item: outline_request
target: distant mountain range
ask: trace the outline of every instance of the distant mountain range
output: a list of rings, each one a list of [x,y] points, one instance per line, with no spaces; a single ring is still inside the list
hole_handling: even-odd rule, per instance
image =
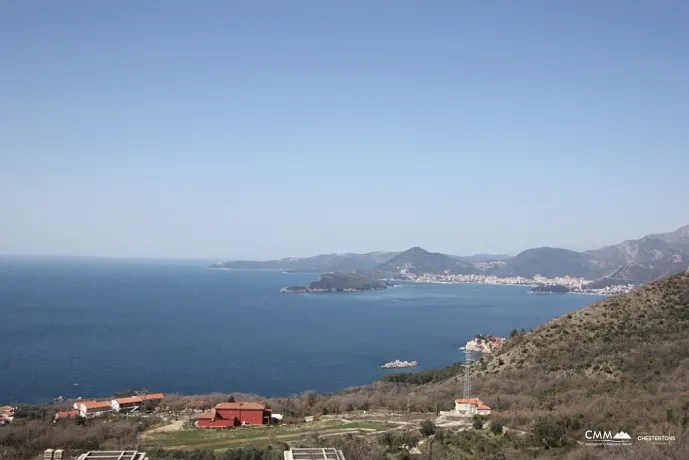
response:
[[[411,251],[411,253],[422,248],[413,248],[407,251],[399,252],[382,251],[359,254],[355,253],[333,254],[327,254],[303,258],[288,258],[264,261],[255,261],[239,260],[219,262],[208,268],[240,269],[264,269],[281,270],[295,272],[313,272],[320,273],[341,271],[342,272],[359,270],[363,271],[378,270],[383,266],[387,266],[397,256]],[[451,256],[440,254],[433,254],[433,256],[440,256],[464,262],[460,264],[449,261],[444,262],[449,268],[460,265],[503,260],[511,256],[505,255],[480,254],[471,256]]]
[[[488,274],[502,277],[517,276],[530,278],[537,274],[551,278],[566,275],[601,281],[598,284],[617,284],[625,282],[643,283],[684,270],[689,267],[689,224],[672,232],[649,235],[637,240],[630,240],[600,249],[581,252],[558,248],[547,247],[528,249],[514,256],[482,254],[464,257],[429,252],[419,247],[415,247],[402,252],[374,252],[363,254],[350,253],[321,255],[307,258],[294,258],[266,261],[230,261],[217,263],[208,268],[243,269],[269,269],[304,272],[347,272],[356,270],[374,273],[378,276],[403,272],[418,274],[425,273]]]
[[[507,259],[511,257],[510,255],[500,254],[477,254],[470,256],[454,256],[450,255],[450,257],[455,258],[462,260],[466,262],[474,263],[478,263],[496,261],[501,261]]]
[[[336,272],[343,272],[359,270],[370,270],[396,256],[398,252],[379,251],[362,254],[349,253],[341,254],[327,254],[304,258],[289,258],[265,261],[247,261],[243,260],[220,262],[211,266],[210,268],[243,269],[267,269],[297,272],[313,272],[317,273]]]
[[[495,267],[491,274],[504,277],[520,276],[530,278],[536,275],[540,275],[550,278],[567,275],[589,279],[597,279],[613,269],[608,263],[587,254],[560,248],[544,247],[526,250],[504,261],[504,265]]]

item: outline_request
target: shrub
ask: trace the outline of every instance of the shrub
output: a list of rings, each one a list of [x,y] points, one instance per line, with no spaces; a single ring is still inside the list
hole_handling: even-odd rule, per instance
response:
[[[420,431],[421,433],[424,437],[428,437],[432,435],[436,432],[436,428],[434,423],[430,420],[425,420],[421,423],[420,427]]]
[[[492,423],[491,421],[490,429],[493,434],[497,435],[501,435],[503,432],[503,424],[497,421],[493,421]]]
[[[537,443],[547,448],[558,447],[564,446],[566,443],[564,430],[562,426],[550,416],[539,417],[535,423],[532,432]]]
[[[472,424],[473,428],[478,430],[483,429],[484,420],[485,420],[483,416],[479,415],[474,415],[472,419]]]

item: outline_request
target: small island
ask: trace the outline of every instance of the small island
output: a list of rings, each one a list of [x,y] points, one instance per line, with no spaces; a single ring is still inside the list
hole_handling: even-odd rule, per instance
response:
[[[371,290],[384,289],[392,285],[388,281],[377,280],[361,273],[349,273],[335,272],[333,273],[327,273],[321,276],[319,280],[311,282],[308,286],[291,286],[280,289],[282,293],[306,293],[329,292],[354,292]]]
[[[550,284],[548,285],[540,285],[535,287],[529,291],[529,293],[542,294],[565,294],[570,292],[570,288],[566,286],[558,284]]]
[[[416,361],[401,361],[399,359],[384,364],[379,368],[384,369],[410,368],[416,367],[420,364]]]

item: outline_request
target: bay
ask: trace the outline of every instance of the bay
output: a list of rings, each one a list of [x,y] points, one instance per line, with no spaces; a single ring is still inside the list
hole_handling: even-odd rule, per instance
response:
[[[512,329],[530,329],[550,319],[592,303],[597,297],[568,295],[527,295],[527,287],[468,284],[409,284],[374,292],[318,294],[283,294],[278,291],[286,285],[306,284],[319,276],[312,274],[290,274],[274,271],[236,271],[204,269],[204,263],[197,261],[0,257],[0,326],[2,342],[0,349],[0,404],[19,402],[38,403],[62,397],[104,397],[118,391],[147,388],[151,391],[186,393],[235,392],[255,393],[268,397],[293,394],[307,390],[332,393],[355,385],[368,384],[390,372],[379,369],[380,364],[396,359],[420,361],[419,370],[446,366],[463,359],[458,348],[478,333],[507,336]]]

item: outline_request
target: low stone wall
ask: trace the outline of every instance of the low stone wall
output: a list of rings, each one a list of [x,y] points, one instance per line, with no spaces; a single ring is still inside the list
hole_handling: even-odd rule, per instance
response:
[[[440,411],[439,414],[440,417],[444,417],[461,418],[466,418],[467,416],[459,413],[455,411]]]

